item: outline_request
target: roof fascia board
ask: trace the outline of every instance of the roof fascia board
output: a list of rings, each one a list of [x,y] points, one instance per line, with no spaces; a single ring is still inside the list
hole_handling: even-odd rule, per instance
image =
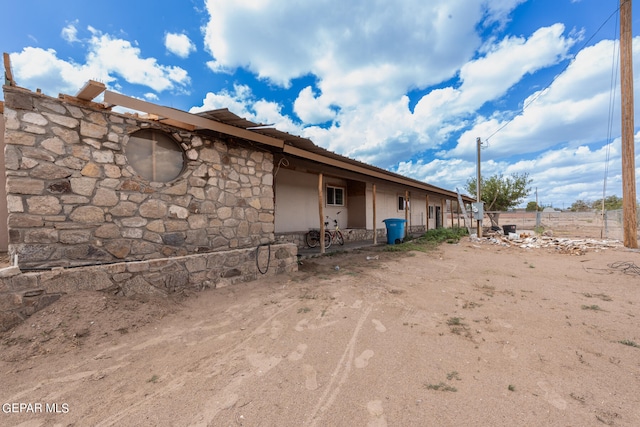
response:
[[[392,182],[453,198],[458,197],[455,193],[426,184],[421,184],[417,182],[403,179],[399,177],[327,157],[286,144],[283,140],[206,118],[201,116],[175,109],[158,105],[106,90],[104,94],[104,103],[117,105],[134,110],[157,115],[164,118],[168,122],[173,121],[230,135],[271,146],[283,149],[284,153],[358,173],[383,180]]]
[[[275,147],[282,148],[284,144],[283,140],[278,139],[212,120],[190,113],[167,107],[162,106],[133,98],[106,90],[104,96],[104,102],[110,104],[117,105],[134,110],[154,114],[164,118],[181,122],[194,126],[222,133],[252,141]]]
[[[159,122],[163,124],[175,127],[178,127],[187,130],[191,132],[195,131],[196,127],[196,126],[181,122],[176,120],[170,119],[160,119]]]
[[[295,156],[343,169],[384,180],[411,187],[438,194],[447,195],[448,192],[439,190],[427,184],[423,185],[394,176],[385,174],[380,172],[344,162],[326,157],[297,148],[289,145],[284,145],[284,152]]]

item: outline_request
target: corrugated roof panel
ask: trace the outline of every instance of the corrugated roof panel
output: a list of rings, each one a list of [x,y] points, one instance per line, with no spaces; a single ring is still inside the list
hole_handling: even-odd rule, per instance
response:
[[[333,152],[318,146],[309,139],[287,133],[263,124],[256,123],[240,117],[225,108],[198,113],[198,115],[230,125],[242,128],[257,133],[265,135],[282,140],[287,144],[300,149],[335,160],[374,171],[401,179],[407,182],[408,184],[413,183],[422,187],[427,187],[435,192],[453,197],[458,196],[454,191],[443,189],[424,182],[395,173]]]

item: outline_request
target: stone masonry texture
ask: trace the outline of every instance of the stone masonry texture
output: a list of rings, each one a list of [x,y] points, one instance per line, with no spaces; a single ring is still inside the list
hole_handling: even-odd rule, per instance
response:
[[[65,294],[85,290],[109,292],[125,296],[137,294],[165,295],[186,290],[203,290],[256,279],[263,274],[278,274],[297,270],[297,246],[290,243],[275,243],[274,224],[273,155],[227,135],[201,134],[164,126],[154,121],[112,112],[96,104],[77,104],[17,88],[5,87],[5,160],[10,258],[14,266],[0,270],[0,331],[7,330]],[[184,168],[177,178],[167,183],[150,182],[138,176],[127,160],[125,153],[130,134],[147,127],[168,133],[183,150]]]
[[[20,269],[43,269],[156,259],[252,247],[274,241],[273,155],[225,135],[201,134],[164,126],[154,121],[112,112],[93,104],[76,104],[17,88],[5,88],[5,141],[9,242],[9,251],[12,256],[17,253]],[[125,150],[132,132],[150,128],[166,131],[183,148],[185,168],[178,178],[168,183],[149,182],[137,175],[125,156]]]
[[[274,245],[262,245],[255,248],[239,249],[143,261],[123,262],[105,265],[65,268],[58,267],[50,270],[23,273],[12,275],[0,276],[0,332],[5,331],[28,318],[32,314],[52,303],[63,295],[80,291],[101,291],[123,296],[144,295],[162,296],[186,290],[196,291],[227,286],[235,283],[255,280],[262,275],[272,275],[292,272],[297,270],[297,247],[292,244],[276,244]]]

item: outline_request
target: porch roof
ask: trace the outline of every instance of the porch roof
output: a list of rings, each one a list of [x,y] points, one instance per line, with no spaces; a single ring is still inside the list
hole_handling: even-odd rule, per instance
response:
[[[336,153],[318,146],[309,139],[280,131],[268,125],[253,122],[239,116],[226,109],[219,109],[202,112],[195,114],[125,96],[109,91],[105,91],[104,102],[108,105],[117,105],[134,110],[150,114],[150,118],[165,124],[183,128],[191,131],[208,130],[230,135],[266,145],[276,152],[280,149],[282,153],[287,154],[382,180],[441,195],[453,199],[457,198],[456,192],[431,185],[427,183],[392,172]],[[474,201],[468,195],[462,195],[463,199],[468,202]]]
[[[253,122],[239,116],[224,108],[197,113],[200,116],[238,127],[283,141],[283,152],[306,158],[310,158],[306,153],[315,155],[311,160],[330,165],[344,168],[345,164],[350,171],[355,171],[386,180],[454,198],[458,197],[457,193],[417,180],[344,156],[318,146],[309,139],[281,131],[268,125]],[[463,198],[472,201],[468,196],[463,195]]]

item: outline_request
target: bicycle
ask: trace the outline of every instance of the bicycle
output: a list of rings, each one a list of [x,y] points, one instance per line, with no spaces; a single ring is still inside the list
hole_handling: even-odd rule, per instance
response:
[[[335,227],[333,231],[327,230],[329,224],[329,220],[324,222],[325,227],[324,238],[325,245],[325,249],[329,248],[334,241],[341,245],[344,245],[344,238],[339,228],[337,219],[334,219],[334,227]],[[307,233],[305,235],[305,243],[311,248],[315,248],[320,242],[320,229],[312,229]],[[328,215],[326,218],[329,219]],[[339,214],[340,212],[336,213]]]
[[[337,219],[334,219],[334,227],[335,227],[333,231],[328,231],[331,237],[330,238],[330,243],[337,242],[340,246],[344,245],[344,238],[339,228]],[[325,221],[325,225],[329,224]],[[338,214],[340,213],[339,211]]]
[[[312,229],[307,233],[305,235],[305,242],[309,248],[315,248],[320,242],[320,229]],[[331,247],[332,238],[331,234],[326,228],[328,226],[328,222],[325,222],[325,227],[324,237],[325,249]]]

